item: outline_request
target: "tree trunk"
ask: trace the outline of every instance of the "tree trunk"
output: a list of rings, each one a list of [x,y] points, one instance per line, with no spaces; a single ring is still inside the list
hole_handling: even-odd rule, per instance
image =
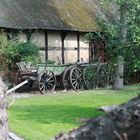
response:
[[[124,68],[123,57],[122,56],[118,56],[117,61],[117,66],[115,74],[115,81],[114,81],[112,89],[114,89],[118,90],[123,88],[124,87],[123,80],[123,74]]]
[[[126,16],[127,12],[127,1],[123,1],[125,2],[120,6],[120,31],[119,36],[120,40],[119,38],[120,42],[120,48],[125,47],[126,43],[127,29],[127,19],[126,21],[127,14]],[[117,60],[116,75],[115,80],[112,88],[115,89],[122,89],[124,86],[123,81],[124,65],[123,60],[123,56],[119,55],[117,56]]]
[[[6,97],[6,87],[3,83],[1,79],[1,76],[0,79],[0,140],[7,140],[8,136],[8,130],[7,115],[6,110],[7,106]]]

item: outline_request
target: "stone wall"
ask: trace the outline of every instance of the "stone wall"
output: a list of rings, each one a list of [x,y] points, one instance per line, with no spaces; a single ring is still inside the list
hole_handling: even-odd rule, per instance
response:
[[[107,114],[88,121],[85,125],[80,127],[77,129],[73,130],[70,132],[66,134],[60,134],[54,139],[57,140],[140,140],[140,131],[139,133],[140,127],[140,96],[138,96],[127,103],[118,107],[114,110]]]

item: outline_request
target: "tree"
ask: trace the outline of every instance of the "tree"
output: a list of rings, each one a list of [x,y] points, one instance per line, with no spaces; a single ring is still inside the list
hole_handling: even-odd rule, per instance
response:
[[[140,12],[139,8],[140,6],[140,2],[137,0],[128,0],[130,1],[122,0],[118,0],[117,2],[120,6],[120,26],[119,24],[120,32],[119,37],[120,47],[121,47],[123,51],[122,50],[122,55],[126,61],[127,59],[127,58],[133,55],[133,50],[134,50],[140,45],[139,42],[139,34],[136,33],[140,33],[139,25],[138,23],[140,22],[140,18],[138,17]],[[123,60],[120,56],[118,52],[118,59],[116,74],[117,75],[114,83],[113,88],[116,89],[123,88]],[[129,56],[126,54],[130,54]],[[122,78],[120,77],[121,75],[122,77]],[[136,18],[137,16],[137,20]],[[131,53],[130,51],[131,49]]]
[[[120,31],[118,33],[118,37],[119,35],[118,40],[119,38],[120,47],[125,47],[126,42],[127,28],[127,19],[126,21],[127,13],[127,4],[126,2],[128,1],[124,0],[125,1],[121,2],[120,7],[120,26],[119,24],[120,28],[119,26]],[[123,72],[124,70],[123,57],[121,54],[118,54],[117,57],[117,63],[116,74],[115,72],[116,77],[113,85],[113,89],[122,89],[123,87]]]
[[[139,0],[113,0],[110,2],[115,3],[114,10],[117,13],[110,18],[104,16],[100,16],[98,19],[100,26],[102,29],[102,31],[104,34],[106,42],[106,46],[108,57],[108,59],[110,59],[116,63],[115,82],[114,80],[113,89],[121,89],[123,88],[124,68],[124,62],[128,62],[128,60],[132,60],[132,58],[135,59],[134,63],[139,63],[140,61],[140,57],[137,57],[136,53],[134,53],[135,50],[140,47],[140,36],[139,38],[140,30],[139,26],[140,22],[140,4]],[[100,2],[103,6],[103,8],[106,4],[106,8],[110,1],[100,0]]]

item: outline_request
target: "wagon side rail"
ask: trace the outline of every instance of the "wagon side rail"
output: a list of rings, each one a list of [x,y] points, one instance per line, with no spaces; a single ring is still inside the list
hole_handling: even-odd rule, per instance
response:
[[[30,68],[25,64],[27,63],[21,62],[15,64],[17,65],[19,70],[21,73],[22,74],[28,74],[37,73],[38,71],[38,69],[34,69],[30,67]]]
[[[53,72],[55,76],[61,75],[67,67],[68,67],[72,64],[65,64],[57,65],[51,64],[47,64],[43,63],[45,64],[39,64],[37,65],[39,73],[43,72],[44,71],[52,71]]]

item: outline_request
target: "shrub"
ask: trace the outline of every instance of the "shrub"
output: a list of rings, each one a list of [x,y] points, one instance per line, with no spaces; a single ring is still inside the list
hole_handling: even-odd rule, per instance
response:
[[[3,52],[5,47],[7,47],[7,42],[6,38],[2,35],[2,31],[0,29],[0,35],[1,33],[0,38],[0,61],[1,59],[0,64],[0,70],[4,69],[2,68],[5,67],[8,63],[8,62],[6,58],[7,57],[5,57]]]
[[[7,46],[3,48],[1,52],[2,52],[3,57],[5,57],[7,59],[8,63],[15,62],[24,61],[29,62],[27,61],[34,63],[36,63],[40,61],[39,54],[39,50],[37,46],[32,43],[29,42],[25,43],[16,43],[16,44],[12,42],[8,42]]]

